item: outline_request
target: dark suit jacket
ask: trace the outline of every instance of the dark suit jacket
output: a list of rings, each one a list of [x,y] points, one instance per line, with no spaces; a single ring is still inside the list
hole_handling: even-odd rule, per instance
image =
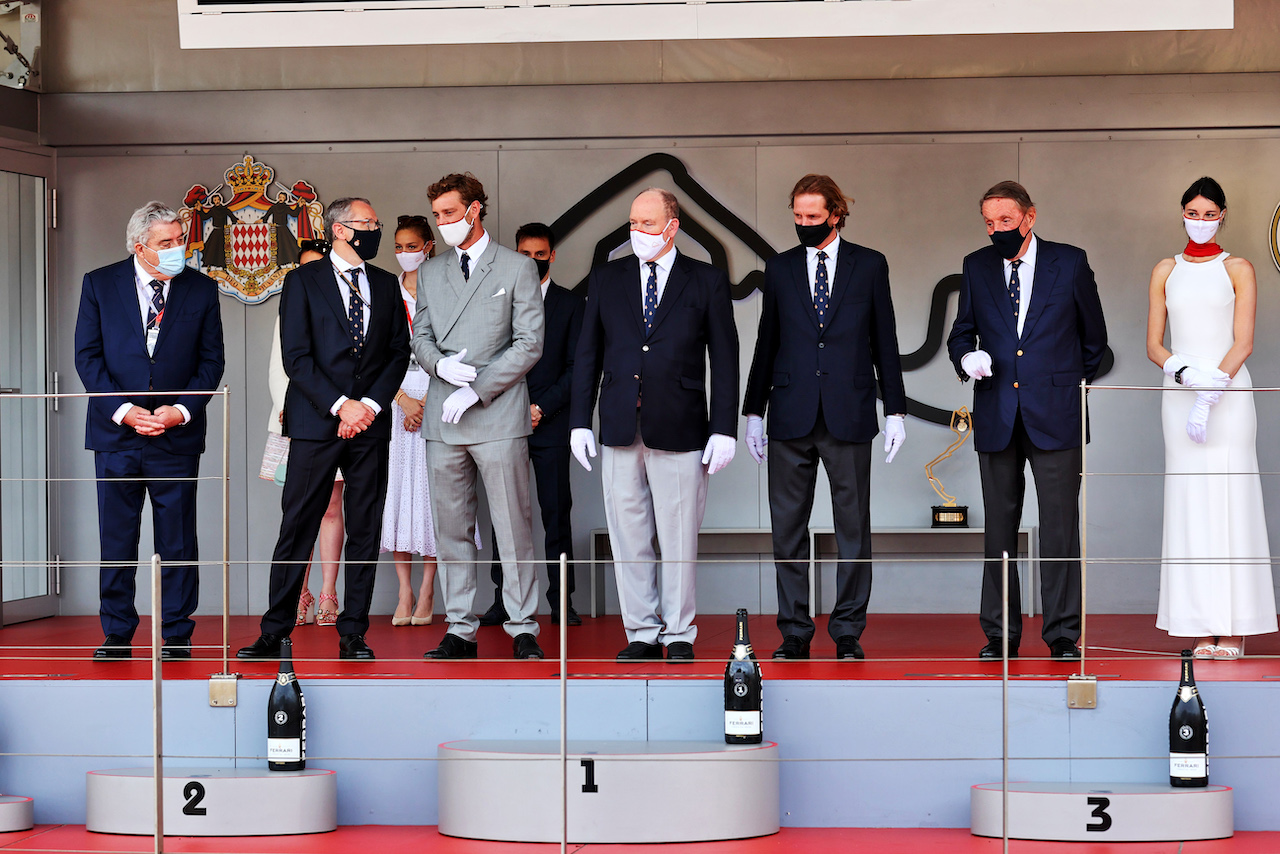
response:
[[[675,260],[648,337],[645,333],[639,260],[631,255],[591,270],[586,307],[576,356],[569,426],[590,428],[598,390],[600,407],[600,438],[603,445],[627,446],[635,442],[637,430],[648,448],[681,452],[703,449],[711,433],[737,436],[738,342],[728,281],[724,272],[679,253]],[[706,373],[709,356],[711,373],[709,418]],[[637,399],[644,398],[637,420]]]
[[[769,406],[768,436],[784,440],[801,438],[813,432],[820,408],[829,432],[845,442],[870,442],[879,431],[875,402],[877,377],[886,414],[906,413],[906,402],[886,258],[879,252],[840,239],[834,280],[823,328],[819,326],[808,281],[805,247],[799,245],[770,259],[766,264],[763,311],[743,408],[744,414],[764,415]]]
[[[543,355],[526,376],[530,402],[541,407],[543,414],[538,426],[529,437],[529,445],[538,447],[567,446],[570,427],[568,409],[576,348],[579,338],[584,310],[584,302],[580,295],[557,285],[551,281],[544,302],[545,319]]]
[[[1084,250],[1071,246],[1037,238],[1036,268],[1022,336],[1018,335],[1003,270],[1003,260],[993,246],[985,247],[965,257],[957,317],[948,340],[949,355],[961,379],[967,381],[960,358],[978,348],[991,354],[994,375],[974,383],[974,444],[978,452],[997,452],[1008,446],[1019,410],[1030,439],[1037,448],[1050,451],[1080,447],[1081,438],[1080,380],[1094,380],[1106,350],[1107,332],[1097,287]]]
[[[285,277],[280,304],[282,362],[290,381],[285,401],[284,434],[297,439],[336,439],[339,420],[328,410],[342,394],[356,401],[368,396],[382,408],[368,431],[372,436],[390,436],[390,404],[407,370],[409,355],[407,317],[395,275],[366,263],[370,293],[370,314],[365,333],[365,342],[358,359],[351,351],[346,304],[339,291],[339,281],[328,257],[296,268]]]
[[[75,365],[87,392],[131,392],[156,390],[165,394],[133,394],[89,399],[85,447],[95,451],[119,451],[151,445],[174,454],[197,455],[205,449],[207,395],[182,394],[183,391],[215,390],[224,370],[224,347],[217,286],[212,279],[188,267],[172,279],[153,356],[148,354],[136,287],[133,257],[85,274],[75,333]],[[114,423],[111,416],[126,401],[151,410],[163,405],[181,404],[192,414],[189,422],[154,438],[138,435],[132,428]]]

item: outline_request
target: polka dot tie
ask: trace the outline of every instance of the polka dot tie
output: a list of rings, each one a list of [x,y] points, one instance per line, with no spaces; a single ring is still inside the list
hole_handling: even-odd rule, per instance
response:
[[[825,262],[828,256],[825,251],[818,251],[817,256],[817,263],[814,290],[814,304],[820,328],[824,328],[825,320],[825,312],[829,304],[830,293],[829,286],[828,270]]]
[[[1011,261],[1011,270],[1009,284],[1009,293],[1012,303],[1014,320],[1016,325],[1019,315],[1020,309],[1020,281],[1018,269],[1022,263],[1021,259]]]
[[[658,302],[657,285],[656,262],[646,262],[649,269],[649,275],[646,283],[643,309],[646,335],[651,331]]]
[[[364,325],[362,303],[359,293],[360,268],[351,268],[350,273],[348,315],[350,330],[353,341],[352,350],[354,354],[358,355],[362,349],[364,337]]]

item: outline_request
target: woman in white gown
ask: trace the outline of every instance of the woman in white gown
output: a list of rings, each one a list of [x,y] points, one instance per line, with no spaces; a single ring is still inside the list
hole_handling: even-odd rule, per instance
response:
[[[1148,355],[1166,374],[1162,396],[1162,418],[1166,460],[1162,563],[1157,626],[1175,637],[1196,637],[1195,657],[1233,659],[1243,655],[1244,636],[1278,630],[1262,491],[1256,452],[1256,414],[1246,360],[1253,348],[1257,287],[1253,265],[1222,250],[1214,240],[1227,212],[1225,195],[1217,182],[1206,176],[1193,183],[1183,196],[1183,221],[1190,240],[1182,254],[1160,262],[1153,271],[1149,291]],[[1167,319],[1171,350],[1163,346]]]

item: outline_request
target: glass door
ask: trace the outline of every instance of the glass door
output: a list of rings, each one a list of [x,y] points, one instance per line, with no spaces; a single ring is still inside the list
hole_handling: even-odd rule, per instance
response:
[[[35,396],[46,392],[47,257],[46,178],[0,170],[0,625],[52,615],[57,610],[49,545],[48,423],[49,401]]]

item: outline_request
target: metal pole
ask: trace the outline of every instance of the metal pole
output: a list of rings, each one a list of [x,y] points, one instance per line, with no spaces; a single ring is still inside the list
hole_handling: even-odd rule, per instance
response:
[[[560,850],[562,854],[567,854],[568,828],[568,818],[567,779],[568,775],[567,756],[567,670],[568,658],[567,654],[568,600],[568,561],[566,553],[561,553],[559,560],[560,585],[559,590],[560,638],[560,765],[562,781],[561,795],[562,827]]]
[[[1002,554],[1002,712],[1002,834],[1004,854],[1008,854],[1009,848],[1009,797],[1008,698],[1009,676],[1008,598],[1009,590],[1009,554],[1006,550]]]
[[[164,838],[163,811],[163,744],[162,721],[162,691],[161,582],[161,557],[154,553],[151,559],[152,583],[151,622],[152,634],[153,744],[155,827],[154,848],[155,854],[163,854]]]
[[[1087,384],[1082,378],[1080,387],[1081,411],[1081,526],[1080,534],[1081,546],[1080,570],[1081,574],[1081,631],[1079,647],[1080,653],[1080,676],[1085,676],[1086,640],[1086,621],[1087,609],[1086,605],[1087,561],[1087,504],[1086,479],[1087,467],[1086,463],[1087,443]]]
[[[229,385],[223,385],[223,479],[222,483],[223,555],[222,567],[223,629],[223,664],[221,673],[226,674],[230,673],[229,666],[229,563],[230,541],[229,510],[230,501],[229,488],[230,456],[230,408]]]

